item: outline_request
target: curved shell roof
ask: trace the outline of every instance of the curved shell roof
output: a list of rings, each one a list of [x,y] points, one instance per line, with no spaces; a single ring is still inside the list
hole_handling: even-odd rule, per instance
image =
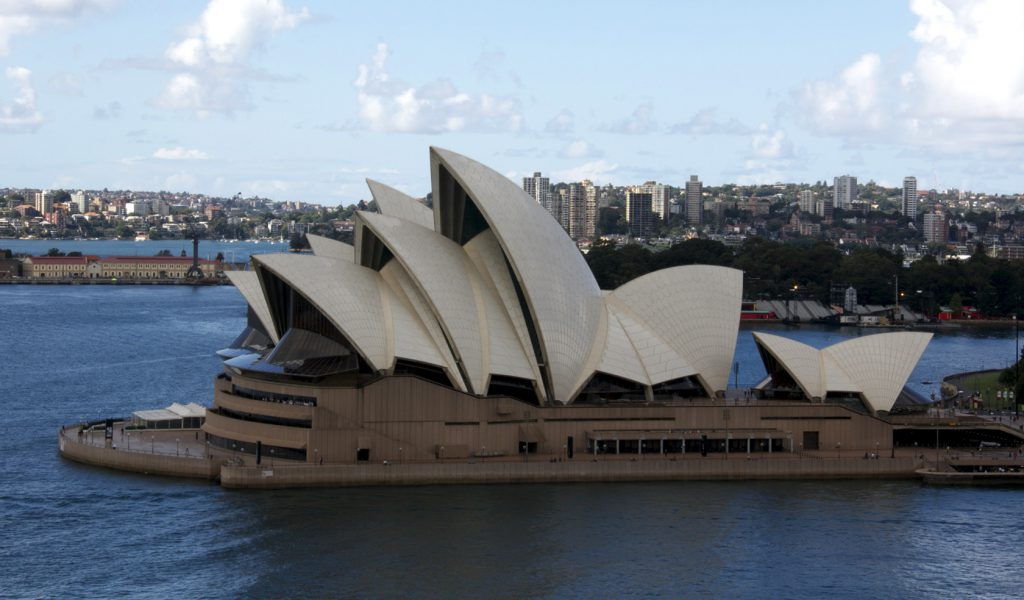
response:
[[[459,183],[480,212],[498,240],[525,297],[553,388],[549,393],[556,402],[570,402],[580,381],[589,377],[584,371],[601,322],[603,310],[601,292],[587,264],[573,242],[557,222],[532,198],[505,176],[469,158],[447,150],[431,147],[431,161],[435,203],[435,229],[441,222],[438,182],[438,166],[444,166]]]
[[[359,213],[360,222],[370,229],[389,249],[416,284],[432,308],[452,345],[456,359],[461,362],[471,388],[476,393],[485,394],[491,373],[533,379],[533,373],[512,326],[495,290],[483,280],[472,261],[460,245],[410,221],[372,213]]]
[[[274,273],[308,299],[343,333],[372,368],[376,370],[384,370],[392,367],[396,356],[445,367],[444,361],[436,346],[409,305],[384,283],[379,273],[342,260],[305,255],[283,254],[266,254],[253,257],[258,264]]]
[[[272,341],[276,344],[279,340],[279,336],[274,325],[267,302],[259,281],[257,273],[253,271],[226,271],[225,273],[229,279],[238,290],[259,319]]]
[[[322,257],[331,258],[352,262],[354,258],[354,250],[352,246],[343,242],[317,235],[307,234],[306,238],[309,242],[314,255]]]
[[[728,384],[741,310],[742,272],[731,268],[701,265],[690,265],[659,270],[631,281],[608,294],[606,300],[613,308],[628,310],[657,338],[674,350],[683,362],[673,362],[677,369],[684,364],[693,369],[709,393],[725,390]]]
[[[890,411],[931,338],[932,333],[914,332],[894,332],[869,335],[848,340],[819,350],[800,342],[779,336],[755,332],[755,342],[777,360],[793,378],[809,398],[823,398],[830,392],[844,392],[859,393],[873,411]]]
[[[434,222],[433,211],[417,199],[403,193],[396,189],[376,181],[368,179],[366,181],[373,198],[377,203],[380,213],[389,216],[400,218],[412,222],[429,229],[434,229]]]

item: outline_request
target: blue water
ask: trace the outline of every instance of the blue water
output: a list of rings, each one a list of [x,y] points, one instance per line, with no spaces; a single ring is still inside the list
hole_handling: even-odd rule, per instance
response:
[[[50,248],[57,248],[64,252],[78,251],[87,254],[102,256],[152,256],[163,250],[168,250],[177,257],[183,249],[190,257],[192,250],[192,240],[162,240],[150,241],[112,240],[26,240],[0,239],[0,249],[9,249],[16,253],[35,255],[45,254]],[[199,252],[200,258],[213,259],[220,251],[228,262],[245,262],[251,254],[256,254],[289,251],[289,242],[252,242],[248,241],[224,242],[213,240],[200,240]]]
[[[0,429],[0,598],[72,597],[189,598],[372,597],[410,598],[633,597],[845,598],[1020,597],[1024,579],[1020,566],[1024,533],[1019,521],[1024,493],[1016,490],[927,488],[912,482],[758,482],[472,486],[239,492],[211,484],[119,473],[70,463],[57,457],[55,433],[60,424],[186,401],[208,402],[219,362],[211,352],[229,342],[243,326],[244,305],[233,288],[63,287],[7,286],[0,288],[0,402],[4,403]],[[1013,335],[999,329],[938,334],[911,380],[924,391],[945,372],[1004,365],[1013,355]],[[740,332],[741,381],[755,381],[762,371],[748,332]],[[854,332],[820,329],[777,329],[773,330],[821,346]]]

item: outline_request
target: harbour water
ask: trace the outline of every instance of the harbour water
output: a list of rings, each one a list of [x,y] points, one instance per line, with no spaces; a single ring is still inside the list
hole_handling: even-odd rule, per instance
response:
[[[914,482],[715,482],[382,488],[240,492],[210,484],[112,472],[62,461],[56,454],[55,433],[60,424],[188,401],[208,403],[219,361],[212,355],[244,326],[244,304],[233,288],[36,286],[0,287],[0,401],[3,407],[0,443],[0,596],[7,598],[68,597],[436,597],[543,597],[730,596],[743,598],[902,597],[1019,597],[1024,581],[1020,566],[1024,544],[1020,490],[928,488]],[[1012,330],[967,328],[937,333],[910,382],[927,395],[949,372],[1005,366],[1015,354]],[[749,384],[764,375],[748,330],[740,332],[737,354],[740,382]],[[819,347],[858,334],[856,330],[765,327]]]

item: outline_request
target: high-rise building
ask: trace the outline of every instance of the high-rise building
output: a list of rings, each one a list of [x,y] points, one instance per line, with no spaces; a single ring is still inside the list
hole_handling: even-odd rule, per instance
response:
[[[549,178],[543,177],[540,172],[535,172],[532,177],[523,177],[523,189],[547,210],[551,213],[552,209],[551,194]]]
[[[591,180],[585,180],[581,183],[584,188],[585,200],[585,216],[584,231],[583,238],[592,239],[596,237],[596,227],[598,212],[598,188],[592,184]]]
[[[810,190],[803,190],[798,193],[798,206],[801,213],[811,214],[815,213],[815,203],[814,192]]]
[[[826,221],[831,222],[833,218],[834,207],[832,198],[826,196],[817,200],[815,204],[815,213]]]
[[[669,218],[668,189],[664,184],[660,184],[653,181],[648,181],[642,187],[642,192],[652,194],[652,213],[664,221]]]
[[[70,194],[71,198],[71,202],[77,209],[77,213],[84,213],[88,212],[87,198],[84,191],[78,190]]]
[[[833,208],[850,209],[853,202],[857,201],[858,197],[857,177],[846,175],[834,178],[833,201]]]
[[[34,193],[34,201],[33,203],[36,210],[38,212],[42,215],[46,215],[52,212],[52,194],[47,190],[41,190]]]
[[[903,183],[901,211],[905,218],[916,219],[918,206],[917,183],[916,178],[912,176],[904,177]]]
[[[684,203],[687,222],[692,225],[698,225],[702,222],[703,210],[702,184],[697,175],[691,175],[685,186],[685,192]]]
[[[924,214],[922,220],[922,228],[924,237],[926,242],[941,244],[948,242],[949,236],[949,230],[947,218],[942,211],[935,211],[937,212]]]
[[[641,188],[635,187],[626,192],[626,217],[630,236],[637,238],[646,238],[651,237],[653,230],[652,193],[643,192]]]

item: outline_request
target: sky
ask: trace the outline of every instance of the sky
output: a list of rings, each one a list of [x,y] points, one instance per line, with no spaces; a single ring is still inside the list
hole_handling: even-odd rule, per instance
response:
[[[228,196],[238,194],[336,205],[370,198],[364,179],[377,179],[419,197],[429,191],[428,146],[439,146],[470,156],[515,179],[541,170],[555,181],[589,180],[624,185],[653,180],[677,186],[696,173],[707,185],[829,181],[842,173],[896,187],[905,175],[916,175],[920,189],[960,189],[992,193],[1024,193],[1024,2],[1017,0],[706,1],[328,2],[289,0],[0,0],[0,187],[168,190]]]

